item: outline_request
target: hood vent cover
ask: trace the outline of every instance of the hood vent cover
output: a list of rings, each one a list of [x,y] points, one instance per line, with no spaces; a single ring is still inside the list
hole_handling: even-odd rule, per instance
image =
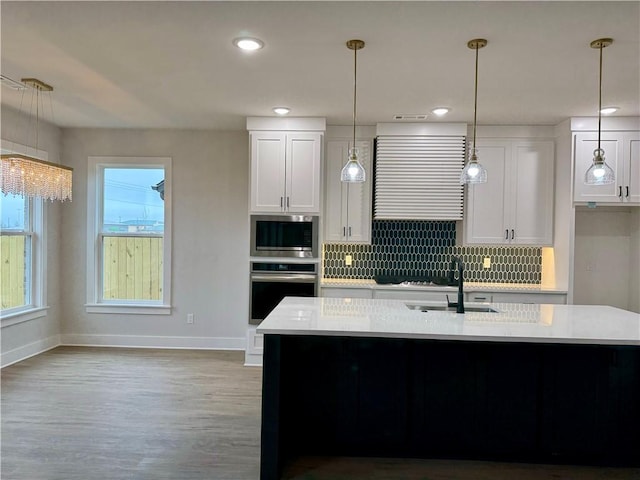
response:
[[[464,166],[465,154],[465,135],[412,135],[408,136],[378,135],[376,147],[374,210],[374,220],[461,220],[463,213],[463,188],[459,182],[460,172]]]

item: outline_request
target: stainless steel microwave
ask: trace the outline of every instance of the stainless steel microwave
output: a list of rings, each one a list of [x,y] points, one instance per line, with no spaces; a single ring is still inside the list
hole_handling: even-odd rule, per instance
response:
[[[318,258],[318,216],[292,215],[252,215],[250,228],[251,236],[251,256]]]

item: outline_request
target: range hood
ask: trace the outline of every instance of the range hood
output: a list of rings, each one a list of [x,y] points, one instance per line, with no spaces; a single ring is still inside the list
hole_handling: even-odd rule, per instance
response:
[[[376,129],[376,144],[374,198],[374,220],[461,220],[463,216],[463,186],[459,184],[460,173],[464,167],[466,142],[467,125],[446,123],[379,123]]]

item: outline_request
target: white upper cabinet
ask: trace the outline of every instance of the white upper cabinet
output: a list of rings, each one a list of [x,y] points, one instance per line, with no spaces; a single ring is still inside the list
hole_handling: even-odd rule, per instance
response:
[[[488,183],[468,186],[465,210],[465,244],[478,244],[551,245],[553,240],[554,140],[539,139],[484,138],[476,141],[479,161],[488,171]]]
[[[601,147],[605,153],[605,160],[615,173],[615,183],[596,186],[584,184],[584,177],[585,173],[592,163],[594,150],[598,147],[598,132],[580,132],[574,134],[574,202],[595,202],[601,204],[640,204],[640,132],[622,132],[608,131],[601,134]]]
[[[281,213],[320,213],[322,134],[318,132],[251,131],[250,135],[251,141],[251,183],[250,208],[252,213],[264,212]]]
[[[357,141],[356,145],[359,149],[359,159],[365,169],[367,180],[363,183],[343,183],[340,179],[340,173],[347,160],[350,142],[346,140],[328,140],[326,151],[326,204],[324,220],[326,242],[340,242],[369,243],[371,239],[371,186],[373,179],[371,156],[371,141]]]

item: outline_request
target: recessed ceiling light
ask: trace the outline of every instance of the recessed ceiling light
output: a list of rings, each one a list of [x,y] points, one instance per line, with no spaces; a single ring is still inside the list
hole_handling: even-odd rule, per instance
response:
[[[273,110],[273,112],[279,115],[287,115],[290,111],[291,110],[287,107],[275,107],[271,110]]]
[[[619,110],[619,107],[612,106],[610,107],[606,107],[602,108],[600,112],[604,115],[609,115],[614,113]]]
[[[233,44],[239,48],[248,51],[252,51],[260,49],[264,47],[264,42],[256,38],[244,37],[240,37],[233,40]]]
[[[432,110],[432,113],[436,115],[437,116],[443,116],[450,112],[450,109],[445,107],[440,107]]]

